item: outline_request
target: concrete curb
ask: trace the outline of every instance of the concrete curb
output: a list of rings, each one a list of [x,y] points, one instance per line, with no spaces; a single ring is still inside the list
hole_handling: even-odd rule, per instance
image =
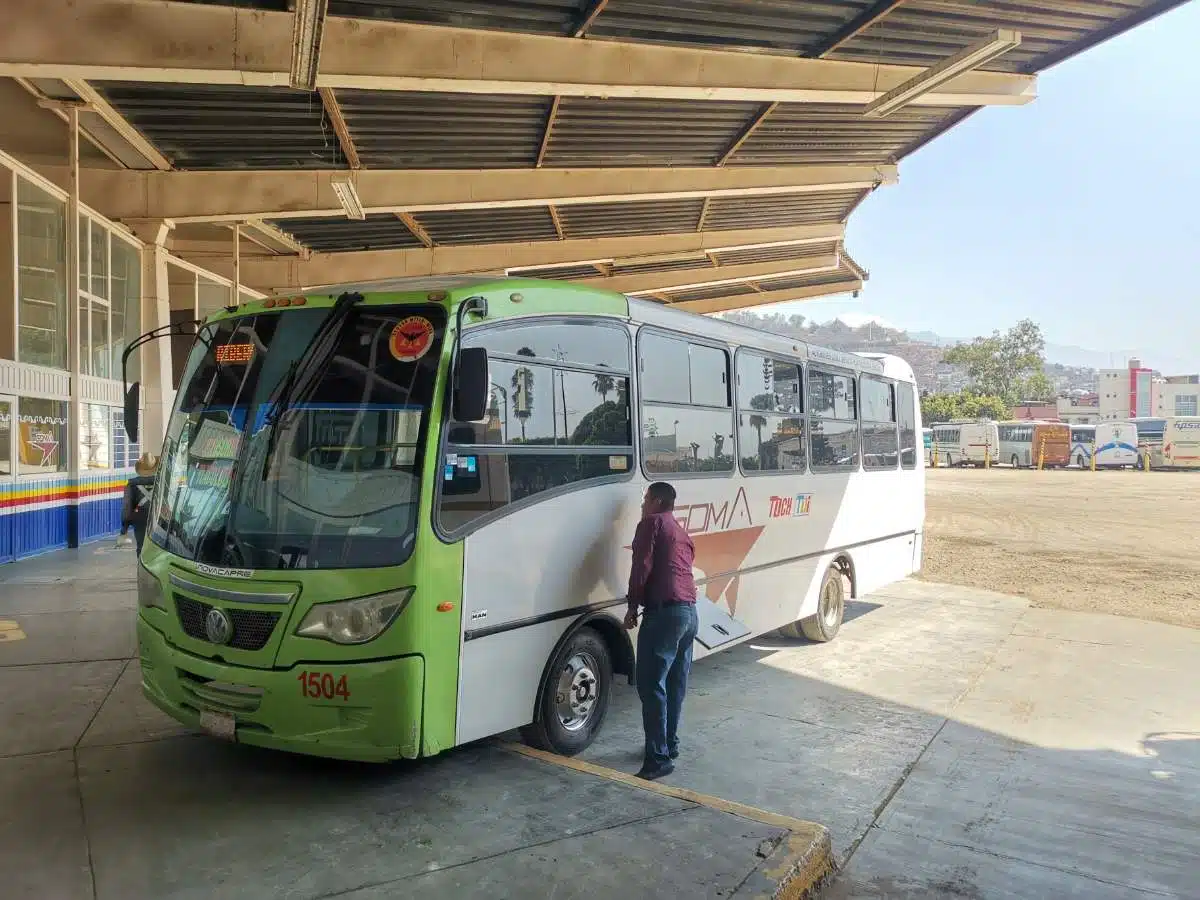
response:
[[[785,834],[766,854],[762,862],[732,896],[739,898],[770,898],[774,900],[809,900],[836,869],[829,831],[821,824],[771,812],[744,804],[657,782],[647,781],[630,774],[575,758],[565,757],[516,743],[497,743],[500,748],[515,754],[619,783],[627,787],[678,799],[784,830]]]

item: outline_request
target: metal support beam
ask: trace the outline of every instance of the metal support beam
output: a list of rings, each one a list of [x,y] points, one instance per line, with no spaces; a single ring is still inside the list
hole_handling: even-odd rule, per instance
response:
[[[388,250],[312,254],[308,260],[286,257],[242,260],[242,276],[244,283],[258,290],[269,291],[392,278],[502,271],[513,268],[576,264],[595,264],[619,259],[630,263],[666,253],[702,255],[706,251],[777,245],[781,242],[798,244],[829,243],[843,239],[845,228],[838,224],[721,231],[676,233],[643,236],[556,240],[484,245],[442,245],[426,249]],[[206,267],[228,277],[219,260],[205,260]]]
[[[243,224],[244,234],[247,239],[275,254],[295,254],[306,260],[311,255],[311,251],[288,234],[273,226],[260,220],[249,220]]]
[[[868,64],[676,46],[584,40],[397,22],[331,17],[325,22],[317,87],[535,95],[589,96],[865,104],[922,72],[918,67]],[[288,85],[291,81],[293,15],[207,4],[150,2],[146,0],[5,0],[5,27],[0,30],[0,75],[209,84]],[[1033,76],[971,71],[916,99],[917,103],[934,106],[1022,105],[1035,98]]]
[[[539,169],[543,164],[544,159],[549,146],[552,130],[556,121],[561,100],[561,96],[555,96],[553,100],[548,114],[535,164]]]
[[[732,143],[719,159],[717,165],[724,166],[751,136],[780,105],[777,101],[763,106],[755,117]]]
[[[556,206],[550,205],[548,208],[553,223],[558,236],[559,240],[563,240],[565,236],[564,230],[558,210]]]
[[[806,55],[816,58],[822,57],[840,48],[846,43],[880,21],[906,0],[878,0],[874,4],[864,9],[835,33],[812,48]]]
[[[798,288],[758,291],[726,297],[670,303],[672,308],[699,313],[715,313],[785,302],[804,300],[862,290],[862,281],[854,278],[828,284],[804,286]]]
[[[579,24],[573,29],[572,36],[576,38],[580,38],[584,37],[589,29],[608,4],[609,0],[590,0],[588,7],[579,20]]]
[[[430,248],[434,246],[434,241],[425,228],[410,214],[401,212],[396,214],[398,218],[405,226],[426,248]]]
[[[81,470],[79,453],[83,395],[81,375],[86,331],[90,318],[81,314],[79,289],[80,283],[79,270],[81,242],[80,216],[79,121],[80,104],[71,104],[65,108],[68,128],[68,165],[70,173],[67,210],[66,239],[67,361],[70,376],[70,414],[68,418],[68,446],[59,448],[60,455],[65,454],[70,474],[77,477]]]
[[[331,88],[321,87],[319,93],[324,111],[332,126],[339,141],[340,146],[350,168],[356,170],[361,168],[361,164],[357,149],[341,110],[335,91]]]
[[[231,229],[233,237],[233,272],[231,292],[231,305],[237,305],[240,301],[241,271],[241,224],[234,224]]]
[[[690,168],[455,170],[357,170],[353,180],[366,214],[624,202],[632,201],[761,196],[864,189],[897,181],[896,166],[829,166]],[[346,179],[346,170],[136,173],[116,170],[84,170],[84,200],[110,218],[168,218],[180,224],[192,222],[231,222],[252,219],[345,215],[345,211],[334,191],[333,181]],[[42,172],[56,182],[60,176],[47,166]]]
[[[172,167],[169,160],[95,90],[92,86],[82,79],[66,79],[66,84],[86,103],[88,108],[99,116],[125,141],[147,160],[156,170],[169,171]]]

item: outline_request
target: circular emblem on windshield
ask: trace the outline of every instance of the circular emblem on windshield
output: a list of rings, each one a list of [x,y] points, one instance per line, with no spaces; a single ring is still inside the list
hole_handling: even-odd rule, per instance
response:
[[[204,622],[205,632],[209,641],[215,644],[227,644],[231,638],[233,630],[231,621],[226,613],[222,610],[214,607],[206,614]]]
[[[434,326],[428,319],[418,316],[411,316],[402,320],[394,327],[389,339],[389,349],[394,358],[402,362],[410,363],[422,359],[432,346],[434,337]]]

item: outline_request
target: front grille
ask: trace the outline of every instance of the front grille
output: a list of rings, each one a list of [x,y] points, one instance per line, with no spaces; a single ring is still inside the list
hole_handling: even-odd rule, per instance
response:
[[[232,648],[253,651],[262,649],[268,642],[281,613],[264,611],[229,608],[223,608],[232,623],[232,636],[228,644]],[[174,599],[181,626],[188,637],[208,642],[204,623],[206,615],[212,609],[211,605],[174,593]]]
[[[192,701],[189,705],[196,709],[215,709],[231,713],[251,713],[258,710],[265,692],[263,688],[207,679],[178,668],[179,686],[188,694]]]

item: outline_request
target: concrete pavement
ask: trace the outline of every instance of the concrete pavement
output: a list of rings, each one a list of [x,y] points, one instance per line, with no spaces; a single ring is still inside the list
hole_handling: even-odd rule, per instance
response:
[[[632,788],[618,780],[512,754],[493,741],[419,763],[383,767],[340,764],[228,746],[185,732],[141,699],[130,627],[134,602],[131,554],[93,546],[0,569],[0,615],[25,637],[0,640],[0,894],[7,898],[265,898],[750,896],[767,893],[786,863],[793,833],[769,815],[736,814],[705,795],[827,826],[844,870],[824,892],[830,897],[1200,897],[1200,632],[1135,621],[1034,609],[1018,598],[910,581],[853,604],[840,637],[826,646],[763,638],[697,664],[685,716],[683,757],[664,794]],[[641,742],[635,694],[619,681],[605,731],[583,761],[628,772],[636,770]]]

